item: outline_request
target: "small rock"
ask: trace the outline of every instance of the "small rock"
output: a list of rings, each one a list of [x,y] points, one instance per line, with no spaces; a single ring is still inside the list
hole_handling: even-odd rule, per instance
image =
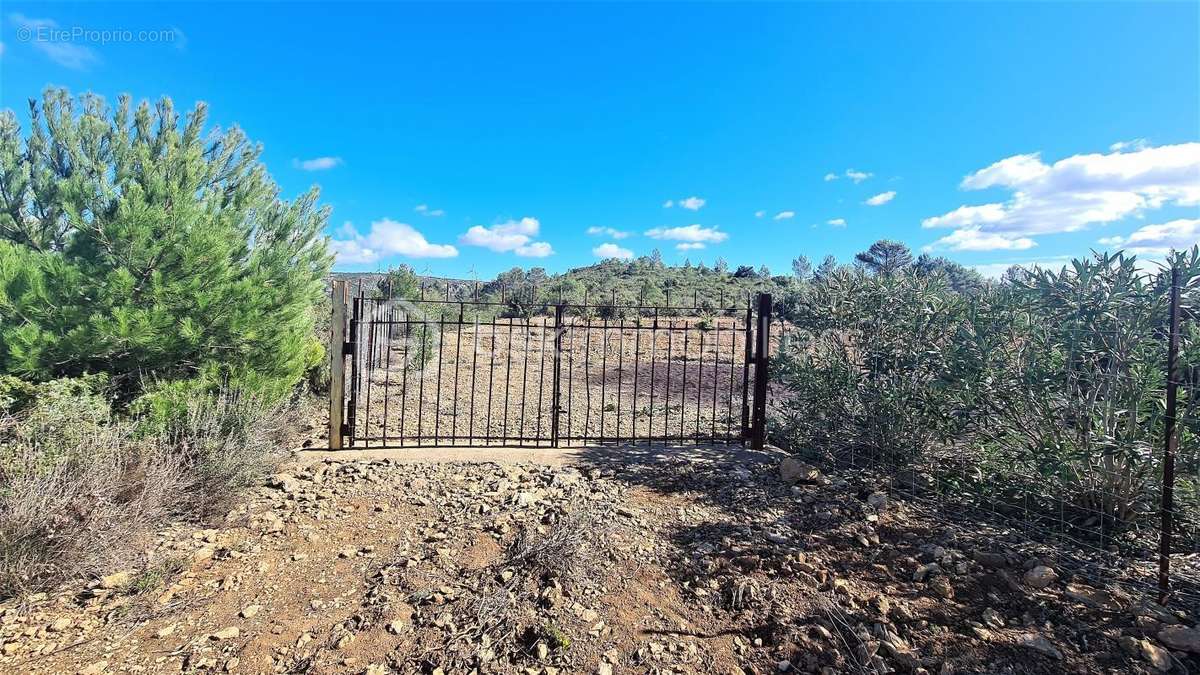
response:
[[[1006,567],[1008,563],[1006,556],[1000,553],[976,550],[972,552],[972,558],[977,562],[986,567],[993,569],[1000,569]]]
[[[940,574],[942,570],[939,564],[935,562],[931,562],[917,568],[913,576],[913,581],[918,582],[922,581],[932,574]]]
[[[1180,625],[1173,625],[1163,628],[1157,635],[1158,641],[1170,648],[1195,654],[1200,654],[1200,630]]]
[[[241,617],[246,619],[250,619],[257,615],[262,608],[262,606],[257,604],[252,604],[242,609],[240,613]]]
[[[793,457],[785,457],[780,464],[780,477],[784,482],[793,483],[816,483],[820,478],[820,471],[814,467]]]
[[[1005,624],[1003,617],[995,610],[989,607],[984,610],[982,614],[983,623],[992,628],[1003,628]]]
[[[292,475],[285,473],[273,475],[268,482],[270,486],[289,494],[294,493],[299,490],[299,483]]]
[[[1062,653],[1044,636],[1039,634],[1026,634],[1020,638],[1019,645],[1037,652],[1055,660],[1062,660]]]
[[[881,511],[885,509],[888,503],[888,495],[882,492],[872,492],[867,498],[867,502],[868,506],[877,510]]]
[[[1117,603],[1112,594],[1106,591],[1075,584],[1068,584],[1064,591],[1064,595],[1087,605],[1097,608],[1110,608],[1117,607]]]
[[[403,620],[397,619],[389,623],[386,628],[388,632],[396,635],[400,634],[403,630],[405,624]]]
[[[1039,589],[1044,588],[1058,579],[1058,575],[1053,568],[1043,565],[1037,565],[1026,572],[1023,578],[1024,583],[1029,586]]]
[[[523,491],[518,493],[515,498],[515,502],[517,506],[524,507],[532,506],[542,499],[535,493],[527,491]]]
[[[116,589],[125,586],[130,582],[132,575],[130,571],[122,571],[100,578],[100,587],[104,589]]]
[[[606,663],[600,663],[597,669],[597,675],[613,675],[613,668],[611,664],[604,662]]]
[[[1141,656],[1157,670],[1161,672],[1168,672],[1172,667],[1172,659],[1170,653],[1165,649],[1148,640],[1138,640]]]
[[[929,582],[929,586],[936,594],[945,599],[952,599],[954,596],[954,591],[952,586],[948,579],[944,576],[936,576]]]
[[[535,647],[535,653],[536,657],[539,661],[543,661],[547,659],[549,654],[549,646],[542,642],[538,642]]]
[[[340,559],[341,558],[346,559],[355,557],[358,553],[358,549],[352,548],[347,548],[340,551],[338,555]]]
[[[240,636],[240,629],[235,626],[230,626],[211,634],[210,638],[217,640],[227,640],[236,638]]]
[[[50,632],[61,632],[65,631],[71,627],[72,621],[68,618],[63,617],[56,620],[50,624],[47,628]]]
[[[173,634],[176,629],[177,624],[171,624],[171,625],[161,628],[155,633],[156,637],[160,639],[165,638]]]
[[[107,661],[97,661],[85,667],[79,671],[79,675],[98,675],[107,671],[108,663]]]

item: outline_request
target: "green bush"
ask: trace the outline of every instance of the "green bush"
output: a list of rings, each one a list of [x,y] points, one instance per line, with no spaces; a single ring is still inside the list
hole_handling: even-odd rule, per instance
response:
[[[905,266],[885,272],[839,269],[827,273],[787,299],[787,312],[796,329],[784,341],[772,372],[784,392],[772,418],[774,439],[791,450],[829,459],[894,466],[916,488],[936,488],[965,501],[1002,509],[1018,509],[1027,517],[1060,519],[1110,538],[1155,512],[1161,476],[1169,271],[1149,272],[1131,256],[1099,254],[1058,271],[1032,270],[1005,283],[968,288],[950,275]],[[1181,388],[1180,518],[1194,534],[1200,512],[1196,487],[1200,457],[1189,442],[1200,432],[1194,390],[1200,369],[1200,332],[1192,322],[1184,333],[1181,360],[1185,386]],[[1181,274],[1185,315],[1195,316],[1200,299],[1200,250],[1172,256]]]
[[[167,99],[133,109],[125,96],[113,112],[97,96],[83,96],[76,104],[65,91],[50,89],[40,106],[30,105],[31,125],[24,139],[14,113],[0,112],[0,185],[7,197],[0,209],[0,372],[38,381],[102,371],[110,373],[120,395],[135,395],[144,377],[174,381],[202,375],[274,398],[285,396],[322,356],[311,328],[331,261],[322,232],[328,211],[317,207],[315,190],[290,203],[279,199],[279,191],[258,160],[259,152],[237,128],[218,134],[205,132],[206,107],[200,103],[184,121]]]

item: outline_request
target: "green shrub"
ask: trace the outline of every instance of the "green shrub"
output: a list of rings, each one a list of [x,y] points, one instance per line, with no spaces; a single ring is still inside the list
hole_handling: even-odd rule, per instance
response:
[[[935,487],[964,501],[1004,509],[1019,509],[1029,518],[1052,518],[1111,537],[1154,512],[1161,475],[1169,273],[1148,271],[1132,257],[1099,254],[1058,271],[1032,270],[1005,283],[957,292],[952,274],[930,274],[914,266],[880,272],[840,269],[826,273],[787,300],[789,318],[795,325],[772,368],[783,392],[771,421],[774,440],[794,451],[837,460],[863,461],[893,467],[916,487]],[[1200,455],[1186,443],[1200,432],[1193,387],[1200,379],[1200,331],[1191,323],[1185,331],[1181,355],[1183,367],[1180,520],[1195,535],[1200,513],[1195,477],[1200,471]],[[1200,299],[1200,251],[1194,249],[1171,260],[1181,271],[1184,313],[1193,316]]]
[[[83,96],[76,104],[64,90],[48,90],[40,107],[31,104],[31,125],[24,139],[14,113],[0,112],[0,183],[8,196],[0,212],[0,371],[36,381],[108,371],[122,396],[134,396],[143,378],[174,380],[206,375],[277,399],[287,394],[322,356],[311,328],[331,261],[322,232],[328,211],[317,207],[315,190],[288,204],[258,161],[259,152],[237,128],[218,134],[205,133],[206,107],[198,104],[184,122],[168,99],[132,108],[126,96],[112,112],[98,96]]]

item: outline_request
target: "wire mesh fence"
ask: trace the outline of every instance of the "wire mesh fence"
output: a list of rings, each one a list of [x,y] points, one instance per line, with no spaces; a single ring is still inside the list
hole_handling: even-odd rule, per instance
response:
[[[863,468],[883,474],[895,490],[935,505],[943,514],[991,518],[1018,532],[1031,557],[1044,553],[1095,578],[1120,583],[1161,601],[1200,607],[1200,403],[1199,276],[1194,256],[1163,272],[1141,272],[1130,262],[1107,258],[1096,265],[1038,277],[972,297],[953,295],[921,279],[880,279],[852,274],[817,285],[773,365],[772,438],[790,450],[816,460]]]

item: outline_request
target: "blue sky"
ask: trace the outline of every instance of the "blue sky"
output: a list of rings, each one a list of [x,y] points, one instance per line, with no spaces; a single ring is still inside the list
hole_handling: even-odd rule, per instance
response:
[[[27,121],[26,102],[48,85],[140,98],[170,96],[183,107],[206,100],[213,124],[238,125],[264,147],[263,159],[289,197],[320,184],[343,269],[377,269],[401,261],[433,274],[488,277],[515,265],[560,271],[610,255],[643,255],[658,247],[666,260],[763,265],[784,273],[795,255],[851,257],[878,238],[894,238],[994,273],[1011,263],[1054,260],[1121,245],[1150,256],[1200,240],[1200,5],[1192,3],[683,4],[338,4],[5,3],[0,20],[0,103]],[[98,31],[131,31],[104,42]]]

